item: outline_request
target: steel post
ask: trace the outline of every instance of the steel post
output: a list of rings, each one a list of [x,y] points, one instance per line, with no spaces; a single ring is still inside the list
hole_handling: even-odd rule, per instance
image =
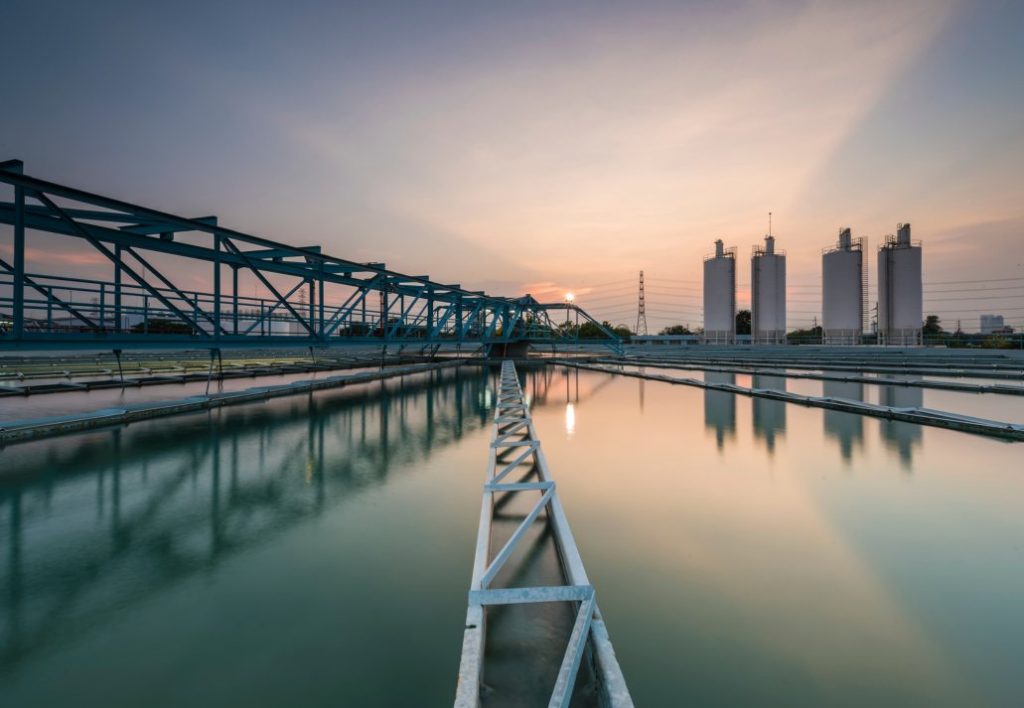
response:
[[[317,332],[316,313],[316,303],[317,293],[316,282],[313,278],[309,278],[308,283],[309,294],[308,299],[308,315],[310,327],[310,335],[315,337]]]
[[[214,334],[215,340],[220,340],[221,336],[221,238],[219,234],[214,234],[214,260],[213,264],[214,286],[213,302],[214,308]]]
[[[25,197],[24,188],[20,186],[15,186],[15,207],[13,257],[14,276],[13,285],[13,333],[14,339],[19,340],[23,338],[25,317],[24,306],[25,262],[25,228],[24,217]]]
[[[319,267],[318,271],[319,275],[318,303],[319,311],[318,325],[319,329],[319,336],[322,341],[326,337],[325,320],[325,305],[324,276],[324,265],[322,259],[319,263]]]
[[[233,313],[232,317],[233,321],[233,334],[238,335],[239,333],[239,314],[238,309],[239,305],[238,294],[238,274],[239,268],[235,266],[232,266],[232,307]]]
[[[114,278],[114,307],[115,331],[120,332],[124,325],[122,317],[122,273],[121,269],[122,255],[122,247],[119,245],[115,245]]]

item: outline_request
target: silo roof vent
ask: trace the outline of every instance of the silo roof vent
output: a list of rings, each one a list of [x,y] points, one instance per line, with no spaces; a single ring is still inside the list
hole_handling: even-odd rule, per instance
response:
[[[911,225],[908,223],[898,223],[897,238],[897,244],[909,246],[911,243]]]
[[[839,248],[842,250],[851,250],[852,240],[851,228],[845,227],[839,231]]]

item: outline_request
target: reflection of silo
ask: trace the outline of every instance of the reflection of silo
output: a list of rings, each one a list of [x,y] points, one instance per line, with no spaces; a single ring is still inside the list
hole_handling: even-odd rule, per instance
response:
[[[909,469],[911,465],[913,448],[920,443],[922,436],[922,427],[917,424],[898,421],[883,418],[881,422],[881,433],[883,438],[889,446],[896,449],[905,468]],[[923,390],[919,387],[897,386],[883,386],[879,386],[879,401],[880,405],[902,408],[917,408],[923,406]],[[921,377],[908,377],[903,378],[920,381]]]
[[[916,245],[911,242],[910,224],[899,224],[896,237],[887,236],[885,244],[879,249],[878,264],[878,331],[880,344],[897,345],[919,345],[922,341],[922,250],[919,241]]]
[[[786,324],[786,267],[785,254],[775,252],[774,236],[765,236],[765,247],[754,246],[752,260],[752,338],[754,343],[777,344],[785,342]]]
[[[838,246],[824,252],[822,268],[823,318],[823,343],[837,345],[860,344],[863,329],[864,309],[865,278],[863,238],[852,239],[850,228],[840,230]]]
[[[766,442],[769,453],[774,450],[776,435],[785,431],[786,423],[786,403],[780,401],[758,397],[753,397],[753,423],[755,436],[763,438]],[[781,391],[785,391],[787,381],[785,377],[756,374],[752,377],[752,387]]]
[[[844,460],[850,460],[852,456],[852,448],[855,443],[863,443],[863,416],[854,413],[825,409],[824,414],[824,427],[826,435],[837,439],[840,445],[841,454]],[[823,382],[823,392],[825,397],[859,401],[864,401],[864,384],[856,382],[831,381],[827,380]]]
[[[704,259],[703,288],[704,330],[704,342],[714,344],[733,344],[735,340],[735,295],[736,247],[725,249],[722,240],[715,240],[716,255]]]
[[[721,450],[726,438],[735,436],[736,426],[736,395],[728,392],[705,389],[704,396],[704,416],[706,429],[715,429],[717,445]],[[704,372],[704,380],[708,383],[720,383],[735,384],[735,373],[709,372]]]

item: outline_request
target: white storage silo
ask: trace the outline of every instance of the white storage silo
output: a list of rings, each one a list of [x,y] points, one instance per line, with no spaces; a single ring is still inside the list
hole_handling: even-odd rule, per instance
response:
[[[863,331],[864,309],[864,249],[863,238],[853,239],[850,228],[842,228],[837,246],[825,251],[822,258],[823,328],[823,344],[844,345],[860,344]]]
[[[705,258],[703,278],[704,343],[712,344],[735,344],[735,275],[736,251],[735,247],[726,249],[721,239],[715,241],[715,255]]]
[[[922,251],[920,243],[914,244],[911,240],[910,224],[899,224],[896,237],[888,236],[879,251],[878,262],[878,332],[880,344],[909,346],[922,344],[923,307],[922,298]]]
[[[752,340],[754,344],[780,344],[786,342],[786,263],[784,253],[776,252],[774,244],[774,237],[770,235],[765,237],[764,248],[755,246],[753,250],[752,263],[751,297],[752,301]]]

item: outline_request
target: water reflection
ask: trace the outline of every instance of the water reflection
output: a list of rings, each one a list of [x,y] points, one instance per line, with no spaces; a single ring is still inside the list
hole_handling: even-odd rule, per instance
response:
[[[554,397],[556,400],[562,398],[562,392],[555,386],[561,386],[560,382],[556,384],[556,377],[560,376],[565,378],[565,385],[564,402],[570,402],[568,373],[564,370],[560,370],[553,366],[543,366],[545,367],[523,368],[519,371],[520,377],[523,381],[523,389],[528,403],[532,405],[543,405],[548,403],[550,397]]]
[[[736,438],[736,394],[708,389],[704,389],[704,419],[706,429],[715,431],[716,442],[719,450],[723,449],[726,439]],[[734,373],[707,371],[704,375],[705,382],[716,383],[735,384],[736,377]]]
[[[553,404],[563,406],[572,403],[577,414],[581,404],[596,396],[600,391],[618,379],[616,374],[585,375],[582,390],[580,384],[580,369],[565,367],[546,366],[534,368],[523,367],[520,373],[521,384],[526,398],[532,408]],[[560,391],[561,382],[559,378],[564,379],[564,389]]]
[[[882,418],[880,425],[881,435],[887,446],[897,452],[903,469],[907,471],[912,470],[914,449],[921,445],[923,432],[921,426]],[[899,386],[879,386],[879,404],[896,407],[921,407],[923,403],[923,389],[917,387]],[[923,377],[905,376],[909,380],[919,380]]]
[[[1023,480],[1018,473],[1020,448],[1001,441],[949,431],[924,435],[914,461],[928,471],[907,485],[898,460],[870,430],[879,420],[828,417],[826,410],[762,399],[730,407],[724,393],[649,381],[645,390],[645,415],[640,414],[634,381],[621,377],[596,399],[579,404],[574,439],[565,440],[563,402],[535,409],[534,416],[608,622],[616,650],[638,705],[849,706],[872,705],[1024,705],[1016,649],[1024,645],[1024,623],[1019,598],[1024,589],[1024,567],[1021,562]],[[777,444],[770,462],[764,442],[784,432],[793,444]],[[685,416],[704,403],[705,426],[687,424]],[[866,392],[840,386],[827,393],[856,399]],[[581,394],[605,375],[583,372]],[[782,381],[759,377],[757,387],[781,388]],[[843,471],[839,451],[854,450],[848,469]],[[722,454],[718,434],[728,441],[728,454]]]
[[[12,447],[4,452],[5,471],[0,484],[0,510],[7,518],[0,582],[5,589],[0,634],[0,673],[11,669],[47,648],[62,645],[195,574],[210,571],[245,549],[260,545],[345,500],[385,483],[395,469],[405,470],[490,420],[483,393],[490,382],[487,374],[472,370],[440,372],[174,419]]]
[[[753,407],[753,423],[755,436],[764,440],[769,454],[774,453],[776,437],[784,434],[786,425],[787,404],[783,402],[754,396],[752,403]],[[759,388],[785,391],[787,382],[785,377],[760,374],[754,374],[752,384],[753,388]]]
[[[852,460],[852,453],[855,446],[862,447],[864,443],[864,416],[828,409],[824,409],[824,429],[827,436],[838,441],[843,460],[848,463]],[[864,384],[856,382],[848,382],[825,380],[823,384],[823,393],[826,398],[840,398],[860,402],[864,401]]]

